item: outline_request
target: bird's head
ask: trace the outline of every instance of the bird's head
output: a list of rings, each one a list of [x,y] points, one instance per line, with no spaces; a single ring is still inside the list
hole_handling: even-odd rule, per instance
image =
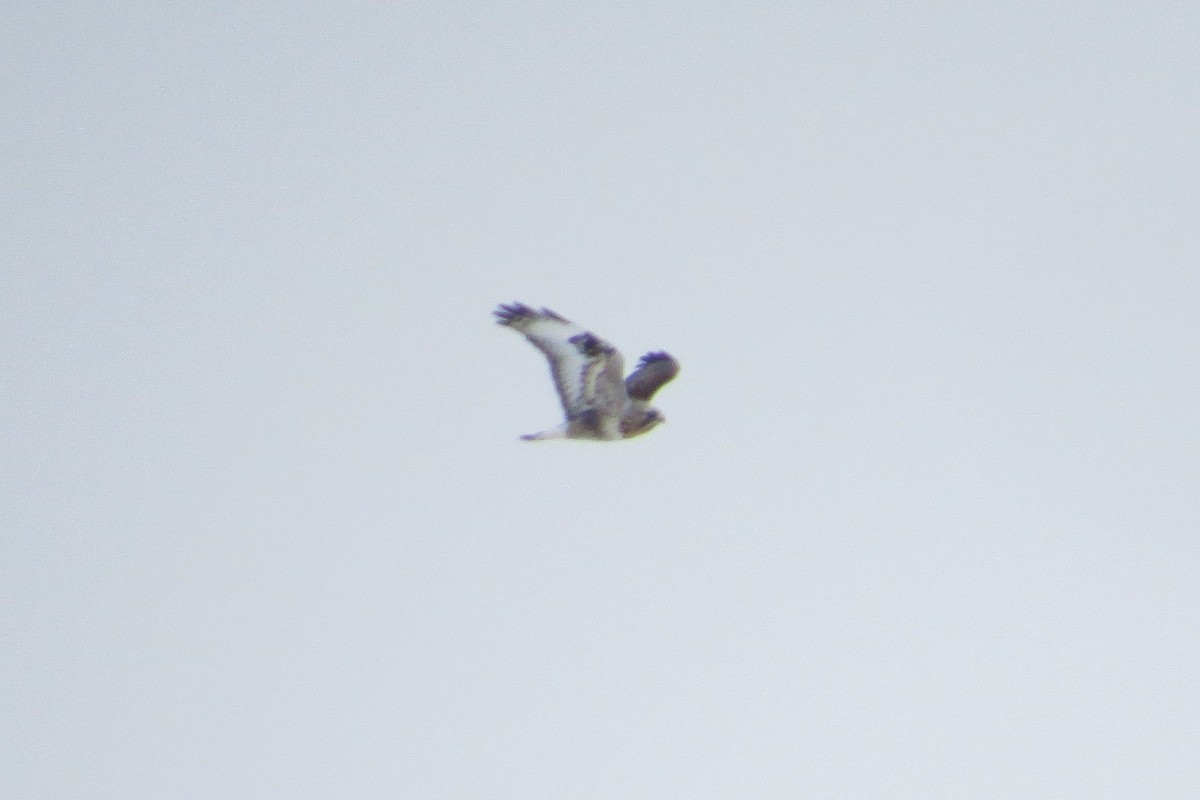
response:
[[[642,435],[666,420],[664,415],[656,409],[648,408],[639,413],[629,414],[621,422],[622,437],[627,438]]]

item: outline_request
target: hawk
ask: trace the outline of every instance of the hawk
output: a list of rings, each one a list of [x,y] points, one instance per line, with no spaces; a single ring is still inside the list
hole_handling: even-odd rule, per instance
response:
[[[520,303],[499,306],[494,312],[498,323],[520,332],[547,357],[552,375],[565,415],[565,421],[557,427],[538,433],[520,436],[523,440],[570,439],[617,440],[642,435],[666,419],[648,402],[658,389],[677,375],[679,366],[675,359],[663,351],[646,353],[629,376],[623,379],[623,357],[613,346],[576,324],[545,308],[539,311]]]

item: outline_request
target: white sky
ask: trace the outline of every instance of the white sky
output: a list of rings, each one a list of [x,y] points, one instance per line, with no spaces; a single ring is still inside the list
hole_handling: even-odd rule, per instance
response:
[[[3,93],[0,342],[3,496],[0,542],[0,797],[122,798],[1197,798],[1200,790],[1200,8],[1193,3],[817,4],[784,3],[532,4],[196,4],[57,3],[9,9],[0,42]],[[557,402],[538,353],[489,318],[498,301],[551,306],[636,356],[662,347],[681,359],[684,372],[657,399],[670,424],[626,443],[521,443],[515,437],[556,423]]]

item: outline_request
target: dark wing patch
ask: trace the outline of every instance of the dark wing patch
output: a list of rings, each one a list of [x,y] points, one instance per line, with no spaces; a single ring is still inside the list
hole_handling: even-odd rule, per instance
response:
[[[678,374],[680,364],[672,357],[663,351],[649,352],[641,358],[636,368],[628,377],[625,382],[626,391],[630,398],[635,400],[648,401],[663,385],[671,380]]]
[[[583,355],[590,357],[595,357],[613,353],[614,349],[605,342],[597,337],[589,331],[585,331],[570,338],[568,341],[576,346]]]

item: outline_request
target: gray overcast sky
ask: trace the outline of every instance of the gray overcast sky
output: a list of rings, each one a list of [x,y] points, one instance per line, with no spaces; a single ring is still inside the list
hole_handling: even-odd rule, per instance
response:
[[[33,3],[8,10],[0,50],[4,106],[0,300],[3,523],[0,532],[0,797],[23,798],[1194,798],[1200,796],[1200,48],[1196,3],[975,3],[253,4]],[[657,398],[670,423],[640,439],[616,444],[518,442],[560,414],[540,355],[488,316],[498,301],[548,305],[636,355],[664,347],[682,360],[683,374]]]

